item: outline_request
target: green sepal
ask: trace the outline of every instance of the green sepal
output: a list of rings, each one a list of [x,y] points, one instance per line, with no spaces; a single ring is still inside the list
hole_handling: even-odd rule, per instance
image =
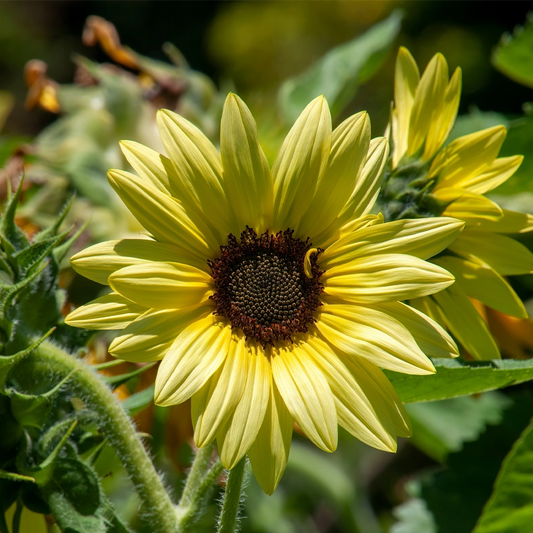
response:
[[[62,244],[56,247],[52,252],[52,254],[56,262],[59,264],[61,263],[73,245],[79,237],[87,227],[91,219],[87,219],[76,231],[73,235]]]
[[[25,431],[23,441],[17,455],[17,467],[18,471],[25,475],[33,477],[39,487],[43,487],[51,480],[61,451],[78,422],[76,419],[70,426],[59,442],[50,454],[38,465],[27,463],[33,463],[32,456],[32,441],[27,431]]]
[[[35,479],[33,477],[5,471],[0,469],[0,478],[3,479],[14,481],[26,482],[30,482],[35,483]]]
[[[72,371],[54,387],[44,394],[36,395],[30,395],[21,393],[14,389],[9,389],[5,392],[11,397],[11,410],[14,416],[23,427],[30,427],[41,428],[44,424],[47,415],[52,404],[53,397],[63,386],[70,378],[75,371]]]
[[[31,272],[32,268],[39,264],[58,244],[62,240],[63,240],[70,231],[70,229],[56,236],[37,242],[32,243],[27,247],[19,251],[13,255],[13,259],[16,260],[20,270],[20,278]]]
[[[140,375],[152,367],[157,363],[153,362],[145,365],[131,372],[115,376],[106,376],[102,378],[105,383],[112,387],[113,390],[117,388],[121,385],[127,382],[131,379]]]
[[[3,281],[12,283],[14,279],[14,273],[12,267],[8,264],[7,260],[7,256],[0,249],[0,274],[1,272],[0,282],[4,282]],[[3,238],[0,235],[0,243],[3,239],[5,241],[5,237]]]
[[[22,188],[24,178],[22,175],[18,188],[8,201],[5,209],[2,215],[0,223],[0,233],[6,237],[13,247],[17,251],[27,247],[29,244],[29,240],[22,230],[15,224],[15,216]]]
[[[7,309],[16,295],[25,288],[43,272],[47,265],[44,261],[34,267],[31,273],[28,273],[26,277],[14,285],[0,285],[0,325],[4,326],[6,321]],[[4,329],[8,329],[5,326]]]
[[[41,231],[33,237],[33,242],[35,243],[44,241],[57,235],[61,226],[63,223],[76,197],[75,192],[65,203],[61,211],[56,219],[53,224]]]

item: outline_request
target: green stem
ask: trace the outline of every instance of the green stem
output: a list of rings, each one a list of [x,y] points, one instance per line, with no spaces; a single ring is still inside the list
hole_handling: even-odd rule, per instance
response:
[[[246,461],[245,455],[233,469],[229,471],[219,522],[217,533],[234,533],[236,529],[237,520],[241,499],[242,488]]]
[[[214,448],[214,441],[213,443],[203,448],[198,449],[190,470],[179,504],[180,507],[188,507],[191,503],[203,478],[211,463],[211,459]]]
[[[178,515],[179,531],[183,533],[190,531],[192,526],[205,503],[208,495],[223,470],[222,464],[218,458],[210,468],[211,458],[214,447],[214,443],[206,447],[198,450],[190,471],[187,480],[177,511]]]
[[[53,368],[64,376],[75,370],[70,379],[70,384],[76,388],[82,398],[98,415],[101,426],[110,443],[116,451],[132,481],[140,498],[144,517],[150,524],[150,530],[154,533],[176,533],[178,529],[177,519],[175,509],[149,456],[137,434],[134,426],[117,398],[108,387],[90,367],[49,342],[45,341],[26,357],[26,361],[39,363],[41,361],[53,364]]]

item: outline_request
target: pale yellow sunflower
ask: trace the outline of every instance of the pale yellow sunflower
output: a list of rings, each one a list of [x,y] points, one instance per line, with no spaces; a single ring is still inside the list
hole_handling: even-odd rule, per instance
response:
[[[267,493],[273,493],[286,467],[294,421],[317,447],[330,452],[336,449],[338,424],[368,445],[395,452],[397,436],[410,436],[410,423],[399,398],[379,367],[412,374],[429,374],[435,370],[427,355],[452,358],[457,352],[453,340],[434,320],[398,301],[427,295],[449,286],[454,278],[445,270],[424,260],[450,245],[464,224],[447,217],[384,223],[381,215],[368,215],[378,193],[389,147],[386,138],[370,139],[370,120],[365,112],[354,114],[333,131],[327,101],[321,96],[309,104],[290,131],[271,170],[258,141],[256,125],[248,108],[235,94],[229,94],[222,112],[220,153],[196,127],[175,113],[161,110],[157,121],[167,157],[129,140],[121,144],[125,155],[137,175],[113,169],[109,173],[110,183],[150,235],[147,239],[113,241],[93,246],[71,258],[74,269],[94,281],[111,286],[112,292],[72,312],[66,321],[74,326],[102,329],[123,329],[110,346],[111,355],[134,362],[161,360],[155,387],[155,402],[161,405],[177,404],[191,398],[195,443],[201,448],[216,439],[222,463],[229,470],[247,453],[258,481]]]
[[[454,217],[465,222],[465,229],[446,251],[431,261],[454,273],[456,283],[442,292],[410,303],[448,328],[475,359],[495,359],[500,357],[499,349],[482,317],[471,300],[475,299],[500,312],[520,318],[528,317],[523,303],[503,276],[529,273],[533,271],[533,255],[526,247],[509,236],[533,230],[533,216],[503,209],[484,195],[506,181],[520,166],[523,156],[497,157],[506,135],[505,126],[496,126],[458,138],[443,147],[456,120],[461,90],[461,72],[458,68],[449,80],[447,62],[440,53],[434,56],[421,77],[416,63],[407,49],[400,48],[396,63],[394,108],[392,112],[391,129],[393,147],[382,193],[382,200],[387,221],[409,217],[439,215]]]

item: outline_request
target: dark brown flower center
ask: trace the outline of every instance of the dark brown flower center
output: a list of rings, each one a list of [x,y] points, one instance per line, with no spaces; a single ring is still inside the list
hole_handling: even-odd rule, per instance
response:
[[[232,233],[228,237],[228,246],[221,246],[221,255],[213,261],[208,262],[211,268],[216,290],[211,297],[217,305],[214,314],[224,316],[230,320],[233,328],[240,328],[248,338],[254,338],[264,347],[279,340],[290,340],[293,334],[307,332],[309,324],[314,323],[313,313],[321,304],[319,297],[323,290],[323,286],[319,280],[323,273],[318,267],[317,260],[322,250],[311,253],[307,259],[311,263],[307,266],[311,276],[306,275],[304,268],[307,252],[312,248],[309,239],[305,241],[293,238],[291,229],[273,235],[268,231],[259,236],[250,227],[241,233],[240,244]]]

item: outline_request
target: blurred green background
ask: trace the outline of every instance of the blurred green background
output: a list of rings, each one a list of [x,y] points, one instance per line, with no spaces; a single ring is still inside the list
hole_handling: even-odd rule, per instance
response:
[[[530,90],[511,81],[490,65],[490,54],[503,32],[511,32],[517,24],[522,24],[531,5],[527,2],[427,1],[334,1],[221,2],[179,2],[137,1],[133,2],[73,1],[8,1],[0,3],[0,88],[13,92],[17,104],[6,125],[5,133],[36,134],[52,117],[44,112],[26,112],[23,105],[25,93],[22,70],[28,59],[40,59],[49,64],[49,76],[60,83],[71,83],[74,72],[72,53],[81,53],[97,61],[108,60],[98,47],[87,49],[81,42],[82,27],[88,15],[99,15],[115,24],[123,42],[140,53],[158,59],[164,59],[161,44],[170,40],[180,49],[193,68],[234,89],[247,100],[256,112],[275,97],[275,92],[282,80],[303,71],[330,48],[354,37],[398,8],[406,12],[398,44],[407,45],[422,68],[437,50],[446,56],[451,70],[460,65],[463,69],[463,92],[460,115],[475,106],[482,109],[519,115],[523,103],[531,98]],[[374,122],[374,135],[381,134],[388,118],[389,104],[392,98],[393,52],[384,68],[362,89],[345,113],[367,108]]]

